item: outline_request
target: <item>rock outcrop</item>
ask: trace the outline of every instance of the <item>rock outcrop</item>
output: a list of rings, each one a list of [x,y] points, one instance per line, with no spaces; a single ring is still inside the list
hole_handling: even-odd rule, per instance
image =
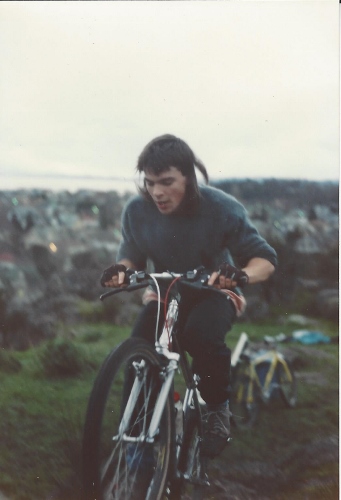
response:
[[[36,190],[0,191],[0,346],[21,349],[57,334],[59,324],[82,319],[101,318],[124,323],[136,314],[137,302],[122,301],[103,306],[99,315],[98,296],[102,291],[98,282],[102,270],[114,261],[120,238],[120,215],[129,193],[122,196],[115,192],[80,191],[76,193]],[[274,307],[291,309],[304,314],[320,315],[336,320],[338,316],[338,185],[334,183],[315,183],[299,181],[281,181],[273,179],[266,181],[222,181],[217,186],[237,197],[246,207],[258,230],[277,249],[280,265],[274,277],[266,284],[248,288],[246,292],[249,305],[244,320],[254,320],[266,316]]]

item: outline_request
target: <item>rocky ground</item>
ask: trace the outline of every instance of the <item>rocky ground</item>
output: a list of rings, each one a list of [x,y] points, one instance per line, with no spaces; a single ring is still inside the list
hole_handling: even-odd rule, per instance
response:
[[[207,492],[207,500],[284,500],[293,499],[316,500],[321,498],[333,500],[338,498],[339,484],[338,470],[339,456],[339,437],[337,423],[320,429],[316,424],[313,434],[307,443],[300,445],[295,449],[290,430],[286,428],[284,415],[284,423],[280,422],[282,415],[281,407],[274,409],[268,407],[263,419],[273,418],[278,420],[278,432],[287,432],[288,446],[284,445],[280,453],[271,454],[271,440],[269,444],[269,457],[263,455],[260,461],[255,450],[247,452],[244,457],[237,457],[227,448],[222,455],[211,463],[211,486]],[[295,372],[300,394],[304,393],[304,387],[313,387],[318,390],[317,394],[325,394],[326,398],[330,397],[328,391],[332,383],[329,377],[332,372],[322,368],[335,362],[335,355],[331,352],[309,346],[299,345],[290,343],[279,349],[296,368]],[[304,397],[298,403],[298,411],[305,407],[311,407],[311,418],[317,424],[319,417],[313,403],[304,401]],[[248,433],[250,440],[261,437],[264,428],[259,421]],[[239,432],[232,428],[234,437],[230,446],[236,447],[246,445]],[[297,413],[297,431],[303,433],[305,429],[299,430],[304,423],[299,421],[301,414]],[[319,396],[317,404],[323,405],[323,397]],[[251,344],[252,349],[257,350],[257,344]],[[295,419],[295,408],[291,414]],[[316,371],[312,369],[316,365]]]
[[[225,461],[220,461],[213,466],[213,473],[218,475],[220,479],[213,479],[211,490],[207,498],[219,500],[270,500],[296,498],[314,499],[323,498],[336,498],[333,494],[338,488],[338,478],[335,474],[327,478],[314,477],[301,482],[297,480],[292,472],[284,473],[280,463],[272,464],[251,460],[242,464],[229,464]],[[318,438],[304,448],[300,450],[300,461],[304,463],[307,469],[325,466],[331,463],[337,463],[339,458],[339,437],[337,433],[323,438]],[[285,493],[288,489],[289,484],[291,489],[295,492]],[[312,493],[314,491],[319,493]]]

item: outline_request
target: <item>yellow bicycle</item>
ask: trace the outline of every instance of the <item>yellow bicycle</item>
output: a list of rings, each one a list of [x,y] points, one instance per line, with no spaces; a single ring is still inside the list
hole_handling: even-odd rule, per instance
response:
[[[272,339],[266,338],[267,349],[257,350],[252,350],[249,346],[249,339],[247,333],[242,333],[232,355],[231,364],[231,394],[230,405],[233,416],[233,421],[238,428],[249,428],[253,426],[257,419],[261,402],[267,404],[277,398],[281,397],[286,406],[291,408],[295,407],[297,400],[297,390],[296,377],[289,361],[276,349],[276,342]]]

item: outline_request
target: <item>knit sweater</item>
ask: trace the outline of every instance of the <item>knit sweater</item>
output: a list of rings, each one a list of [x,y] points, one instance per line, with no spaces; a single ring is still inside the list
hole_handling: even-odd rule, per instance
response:
[[[155,272],[170,271],[177,273],[182,273],[196,268],[202,265],[211,272],[218,269],[219,265],[224,261],[242,268],[254,257],[265,258],[275,266],[277,262],[276,252],[259,234],[257,230],[248,218],[245,208],[233,197],[213,187],[200,187],[201,196],[199,209],[194,215],[174,214],[167,215],[160,213],[154,202],[146,200],[141,196],[136,196],[129,200],[123,211],[122,218],[122,240],[118,251],[117,260],[128,259],[140,270],[144,269],[148,258],[153,263]]]

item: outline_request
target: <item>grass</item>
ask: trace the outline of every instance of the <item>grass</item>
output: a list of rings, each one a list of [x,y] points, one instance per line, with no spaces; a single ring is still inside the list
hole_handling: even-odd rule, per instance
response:
[[[338,364],[338,344],[303,346],[290,342],[289,347],[297,353],[298,401],[296,409],[287,409],[280,401],[262,407],[258,423],[253,429],[245,431],[234,429],[232,445],[226,449],[217,467],[218,474],[221,470],[221,463],[240,464],[258,461],[272,471],[273,477],[268,478],[263,473],[259,478],[256,472],[248,470],[246,476],[243,468],[233,467],[227,475],[232,480],[239,481],[251,488],[256,487],[259,498],[265,497],[273,499],[317,499],[321,498],[333,500],[338,498],[338,444],[331,445],[332,441],[338,437],[338,387],[339,383]],[[242,325],[241,329],[245,329],[254,341],[260,340],[268,328],[266,325],[253,326]],[[329,323],[320,325],[323,332],[333,337],[337,334],[336,327]],[[284,333],[291,334],[287,327]]]
[[[64,334],[71,365],[76,356],[79,363],[79,373],[69,372],[69,376],[45,369],[42,360],[53,344],[47,343],[24,352],[12,352],[5,355],[9,368],[0,372],[0,424],[1,442],[0,465],[0,491],[11,500],[80,500],[80,466],[82,429],[88,398],[98,369],[111,348],[129,336],[129,328],[120,328],[105,324],[78,325]],[[318,454],[325,454],[326,460],[320,464],[311,460],[314,453],[314,442],[328,439],[338,434],[338,348],[337,344],[304,347],[294,344],[300,356],[300,370],[306,377],[298,380],[298,407],[293,410],[286,409],[280,404],[263,408],[256,428],[250,431],[234,431],[232,444],[213,467],[213,477],[223,474],[246,485],[256,486],[260,492],[269,488],[273,498],[314,498],[335,499],[338,471],[338,461],[336,457],[328,459],[328,443],[317,447]],[[247,324],[237,323],[233,331],[228,336],[228,345],[234,346],[241,332],[246,331],[253,340],[261,340],[264,335],[274,335],[280,332],[290,334],[293,326],[274,328],[273,324]],[[267,479],[265,472],[251,474],[247,467],[248,463],[266,464],[269,472],[275,466],[282,474]],[[336,325],[324,323],[318,326],[325,334],[337,336]],[[309,381],[309,376],[317,373],[318,377]],[[50,368],[54,357],[47,357]],[[283,478],[290,478],[290,482],[283,482]],[[303,466],[310,460],[310,467]]]
[[[115,328],[113,337],[113,328],[108,325],[82,326],[76,329],[76,338],[72,345],[80,348],[86,361],[90,361],[78,376],[66,377],[46,376],[41,361],[41,354],[46,352],[49,342],[38,348],[18,353],[10,353],[23,367],[18,373],[9,374],[0,372],[0,425],[1,443],[0,466],[0,491],[13,500],[45,499],[49,493],[67,482],[75,470],[79,478],[81,436],[84,416],[90,391],[98,368],[112,346],[128,336],[130,330]],[[96,331],[101,332],[96,343],[87,341],[89,334],[93,335]]]

